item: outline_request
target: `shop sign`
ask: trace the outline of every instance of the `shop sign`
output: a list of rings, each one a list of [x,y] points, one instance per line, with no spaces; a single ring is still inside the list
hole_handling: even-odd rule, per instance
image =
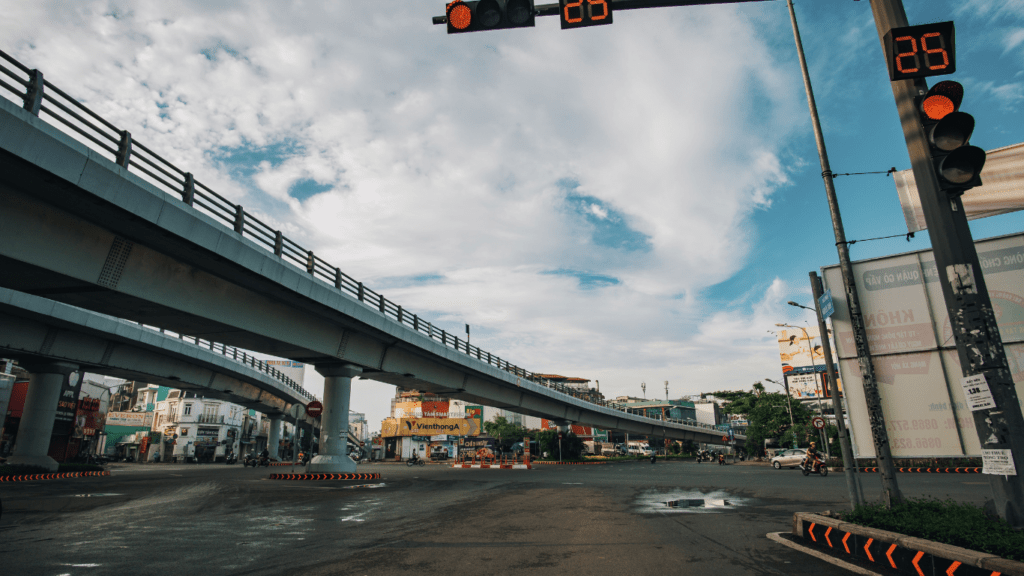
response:
[[[78,399],[79,391],[82,380],[81,373],[76,371],[67,375],[63,378],[62,387],[54,419],[54,433],[64,435],[72,433],[75,422],[75,417],[78,407]]]
[[[108,412],[106,419],[106,425],[111,426],[123,426],[146,427],[151,426],[152,418],[152,413],[142,412]]]

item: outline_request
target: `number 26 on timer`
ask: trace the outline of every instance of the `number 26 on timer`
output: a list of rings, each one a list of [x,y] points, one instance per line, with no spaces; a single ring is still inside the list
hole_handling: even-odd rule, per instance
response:
[[[612,17],[611,0],[559,0],[561,28],[566,29],[608,24],[612,24]]]

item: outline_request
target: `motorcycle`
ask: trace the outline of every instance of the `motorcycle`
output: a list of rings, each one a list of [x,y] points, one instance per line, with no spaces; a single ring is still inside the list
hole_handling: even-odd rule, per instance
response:
[[[652,453],[651,455],[651,459],[650,460],[651,464],[655,464],[656,460],[656,455]]]
[[[244,455],[243,463],[243,467],[251,466],[255,467],[256,454],[251,453]]]
[[[410,458],[407,462],[407,466],[425,466],[425,461],[417,457],[418,458]]]
[[[258,466],[269,467],[270,459],[262,455],[259,455],[253,459],[251,465],[255,468]]]
[[[813,464],[808,464],[807,458],[804,458],[799,466],[804,476],[807,476],[813,472],[815,472]],[[828,476],[828,469],[825,463],[821,461],[818,461],[817,470],[815,471],[823,477]]]
[[[719,454],[718,459],[718,464],[720,465],[724,465],[726,464],[725,459],[725,455],[723,454]]]
[[[236,454],[232,453],[230,453],[226,456],[225,460],[225,464],[229,464],[228,465],[237,463],[238,459]]]

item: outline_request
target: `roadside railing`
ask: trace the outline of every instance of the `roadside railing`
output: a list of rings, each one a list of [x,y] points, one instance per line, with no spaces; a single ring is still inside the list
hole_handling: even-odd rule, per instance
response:
[[[236,233],[253,241],[279,258],[383,315],[450,348],[516,376],[590,403],[624,411],[628,410],[622,405],[593,398],[577,389],[546,380],[437,327],[356,280],[303,246],[283,235],[281,231],[266,223],[196,179],[193,174],[179,168],[134,139],[129,131],[120,129],[45,79],[41,71],[29,68],[0,50],[0,87],[15,95],[25,109],[37,117],[53,119],[51,124],[95,150],[112,158],[115,163],[159,189],[232,228]],[[180,336],[272,375],[313,400],[312,395],[273,368],[237,349],[197,338]],[[14,68],[3,65],[4,60]]]
[[[298,392],[309,401],[316,400],[316,396],[309,392],[289,377],[266,362],[249,355],[246,351],[227,345],[206,340],[193,336],[189,336],[171,332],[179,339],[220,354],[259,371],[267,374]],[[169,334],[165,329],[136,322],[139,326],[165,334]]]

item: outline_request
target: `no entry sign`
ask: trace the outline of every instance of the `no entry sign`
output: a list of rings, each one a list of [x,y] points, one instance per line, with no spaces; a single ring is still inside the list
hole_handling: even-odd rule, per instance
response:
[[[309,416],[313,417],[317,417],[321,415],[323,411],[323,405],[318,401],[315,400],[310,402],[306,405],[306,412]]]
[[[820,430],[825,427],[825,420],[819,416],[815,416],[812,420],[812,424],[815,428]]]

